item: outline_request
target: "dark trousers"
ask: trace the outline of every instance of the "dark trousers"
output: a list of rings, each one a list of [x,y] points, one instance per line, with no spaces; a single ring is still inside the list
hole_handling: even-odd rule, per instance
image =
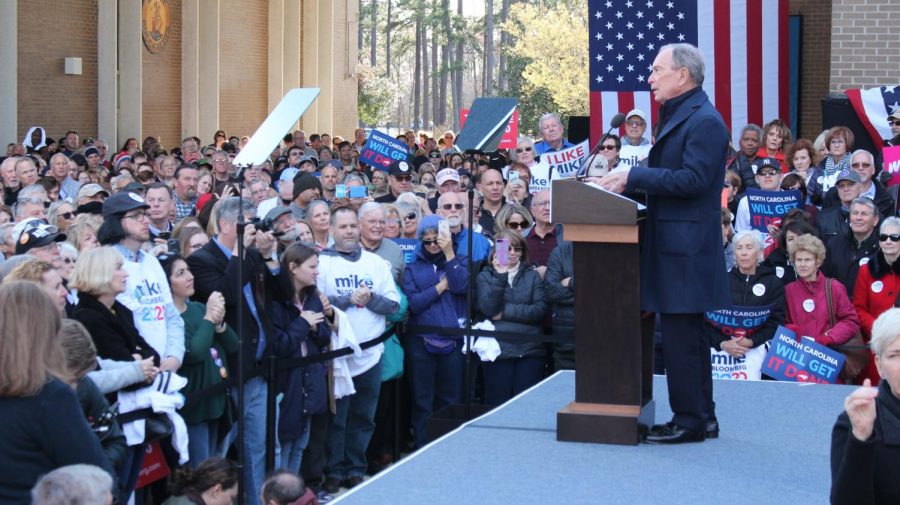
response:
[[[413,335],[407,339],[405,348],[410,381],[410,389],[412,401],[411,410],[411,424],[415,433],[417,447],[423,447],[427,441],[426,428],[428,419],[433,412],[449,405],[461,403],[463,396],[464,374],[464,355],[459,351],[459,342],[450,353],[443,355],[428,353],[423,338]]]
[[[707,419],[715,417],[712,396],[712,385],[710,355],[708,340],[703,330],[704,314],[661,314],[660,318],[664,359],[666,371],[670,406],[674,414],[672,422],[689,430],[704,431]]]
[[[493,362],[481,362],[484,376],[484,405],[499,405],[539,382],[543,377],[545,362],[544,357],[521,357],[523,358],[499,359]]]

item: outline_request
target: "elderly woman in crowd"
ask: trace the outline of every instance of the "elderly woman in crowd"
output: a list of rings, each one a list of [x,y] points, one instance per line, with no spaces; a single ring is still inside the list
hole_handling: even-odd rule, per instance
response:
[[[331,212],[328,203],[323,200],[314,200],[308,204],[307,211],[307,218],[312,228],[314,242],[318,251],[320,251],[328,247],[330,242],[330,231],[331,227],[330,220]]]
[[[859,269],[853,294],[853,302],[860,320],[861,329],[864,340],[869,341],[873,338],[873,325],[876,318],[896,305],[900,299],[900,239],[900,217],[888,217],[881,225],[879,233],[879,252]],[[868,379],[876,386],[880,380],[873,354],[867,366],[858,377],[860,383],[864,379]]]
[[[807,185],[808,194],[811,202],[816,205],[822,205],[824,196],[831,187],[836,185],[838,175],[845,170],[849,170],[855,138],[851,130],[843,126],[836,126],[827,131],[824,138],[824,143],[829,151],[815,169]]]
[[[494,236],[503,231],[509,230],[523,237],[527,235],[534,222],[534,219],[529,211],[524,207],[516,203],[506,203],[498,212],[495,218],[494,225]]]
[[[536,164],[536,152],[534,146],[534,142],[532,138],[525,136],[519,136],[516,149],[514,158],[515,162],[523,164],[527,167],[530,167]]]
[[[399,211],[394,204],[384,204],[385,215],[384,238],[399,238],[401,234],[401,221]]]
[[[389,190],[387,184],[387,176],[385,171],[376,169],[372,171],[371,181],[374,186],[373,196],[378,197],[388,194]]]
[[[882,379],[878,388],[873,388],[869,379],[864,380],[863,385],[848,396],[844,403],[845,412],[838,417],[832,432],[831,459],[831,503],[836,505],[853,504],[900,504],[900,468],[895,463],[900,460],[900,308],[891,308],[880,315],[872,325],[870,345],[875,356],[874,361]]]
[[[733,244],[735,267],[731,269],[729,275],[731,302],[734,307],[770,307],[769,315],[760,325],[752,328],[742,328],[748,332],[739,334],[724,334],[720,328],[707,325],[711,345],[718,350],[724,351],[736,358],[742,358],[745,354],[771,340],[778,326],[784,321],[784,287],[781,280],[775,274],[773,268],[762,265],[764,246],[762,234],[754,229],[736,233],[733,239]]]
[[[490,256],[491,265],[482,270],[477,276],[477,308],[489,318],[498,331],[513,332],[539,340],[542,333],[542,324],[547,309],[542,278],[528,262],[527,245],[521,235],[508,230],[495,236],[495,240],[506,239],[509,245],[508,264],[501,264],[496,253],[496,244]],[[484,375],[484,403],[490,405],[499,405],[542,379],[544,368],[545,347],[540,341],[514,342],[498,338],[500,354],[495,361],[482,363]]]
[[[52,203],[48,209],[48,221],[49,223],[57,226],[59,230],[68,233],[69,226],[73,224],[76,217],[75,206],[67,200],[59,200]]]
[[[417,235],[418,226],[423,213],[414,194],[409,193],[401,194],[395,203],[401,220],[401,234],[402,238],[416,239]]]
[[[617,135],[611,134],[605,134],[601,139],[600,153],[606,158],[607,162],[608,170],[612,171],[613,169],[617,168],[620,162],[619,156],[621,148],[621,140]]]
[[[785,151],[792,141],[792,134],[790,129],[785,122],[780,119],[776,118],[765,125],[763,129],[764,133],[764,137],[759,150],[757,156],[761,158],[773,158],[779,161],[780,172],[787,173],[787,166],[785,162]]]
[[[30,281],[42,286],[54,302],[60,314],[65,314],[68,292],[65,287],[62,278],[59,273],[50,263],[37,259],[30,259],[15,267],[3,280],[3,284],[18,281]]]
[[[169,283],[175,308],[179,311],[184,322],[185,353],[182,365],[177,372],[189,381],[183,392],[188,394],[215,386],[228,378],[226,355],[238,351],[238,338],[235,332],[224,323],[225,301],[221,293],[213,292],[205,304],[188,301],[194,294],[194,279],[186,262],[181,256],[174,254],[163,254],[158,258]],[[225,392],[204,397],[201,401],[187,404],[179,412],[187,424],[189,463],[194,468],[217,452],[219,420],[225,412],[227,397]]]
[[[14,282],[0,286],[0,465],[5,471],[0,483],[0,503],[30,503],[29,492],[39,477],[61,466],[82,463],[100,466],[109,472],[113,471],[98,440],[85,420],[74,390],[66,383],[71,380],[58,338],[61,320],[57,307],[43,288],[31,282]]]
[[[838,281],[826,277],[820,270],[826,255],[826,249],[820,239],[811,235],[801,235],[794,240],[790,255],[791,261],[796,271],[797,279],[785,286],[786,313],[785,326],[795,332],[798,338],[805,337],[813,338],[817,343],[828,346],[845,344],[859,331],[859,319],[843,285]]]
[[[764,264],[773,268],[777,277],[781,278],[784,285],[796,280],[796,273],[790,259],[790,254],[794,239],[802,235],[808,234],[819,237],[818,230],[811,223],[809,214],[802,210],[794,208],[785,214],[776,234],[772,235],[775,240],[776,247],[768,252]]]
[[[415,260],[406,266],[402,277],[404,294],[408,297],[411,324],[445,327],[456,327],[461,314],[457,313],[455,297],[465,297],[468,283],[467,265],[465,257],[456,255],[451,235],[439,233],[439,224],[444,218],[434,215],[424,216],[418,227],[417,233],[419,242],[416,246]],[[457,403],[462,399],[463,372],[463,354],[458,351],[458,340],[442,338],[437,335],[415,334],[406,339],[405,347],[411,375],[409,382],[412,398],[411,424],[419,447],[426,443],[426,422],[434,409]]]
[[[77,249],[79,253],[99,247],[99,243],[97,239],[97,232],[100,226],[103,222],[103,218],[99,215],[95,214],[78,214],[66,233],[68,241]]]

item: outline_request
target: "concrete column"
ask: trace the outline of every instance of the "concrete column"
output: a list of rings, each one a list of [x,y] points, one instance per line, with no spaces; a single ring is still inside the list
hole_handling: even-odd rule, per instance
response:
[[[284,49],[285,23],[284,14],[285,0],[270,0],[268,15],[268,51],[267,110],[270,111],[277,105],[284,93],[283,83],[284,77]]]
[[[319,13],[320,6],[318,0],[302,0],[302,39],[301,44],[302,62],[301,77],[302,87],[320,87],[319,72],[319,55],[321,51],[319,37],[320,26]],[[305,131],[322,132],[317,119],[323,98],[321,94],[305,113],[300,123],[301,127]],[[326,5],[331,2],[321,2]],[[327,8],[323,4],[322,9]]]
[[[106,140],[111,150],[115,150],[120,144],[117,134],[118,91],[117,86],[118,46],[118,0],[98,0],[98,9],[97,33],[98,41],[97,55],[98,63],[98,137]]]
[[[207,144],[213,141],[213,135],[219,128],[219,80],[220,6],[220,0],[199,0],[199,11],[203,17],[198,29],[199,35],[199,59],[197,70],[199,77],[199,91],[198,102],[199,110],[198,127],[194,134],[200,137],[203,144]]]
[[[0,68],[11,70],[0,74],[0,141],[5,151],[6,144],[21,141],[17,129],[18,114],[17,101],[17,83],[18,75],[16,71],[17,65],[17,31],[18,21],[16,1],[1,1],[0,6]]]
[[[300,87],[301,83],[300,79],[301,71],[300,65],[301,55],[301,0],[285,0],[284,7],[283,70],[283,83],[282,96],[291,89]]]
[[[183,1],[182,6],[182,42],[181,85],[182,90],[181,117],[181,123],[182,127],[181,138],[200,134],[199,125],[199,76],[200,56],[199,52],[201,16],[199,4],[195,1]]]
[[[318,78],[317,87],[322,88],[317,101],[318,105],[316,126],[312,129],[316,131],[333,132],[334,93],[335,75],[343,72],[342,65],[337,64],[344,55],[334,52],[340,48],[340,44],[335,44],[335,8],[334,2],[323,2],[320,6],[318,18],[320,27],[316,34],[318,41],[318,53],[331,56],[321,58],[317,61],[318,69]]]
[[[143,48],[141,20],[142,16],[142,3],[131,0],[118,0],[118,79],[119,107],[117,131],[117,136],[123,140],[130,137],[137,138],[139,145],[142,141],[142,54]],[[115,148],[116,144],[111,144],[110,148]]]

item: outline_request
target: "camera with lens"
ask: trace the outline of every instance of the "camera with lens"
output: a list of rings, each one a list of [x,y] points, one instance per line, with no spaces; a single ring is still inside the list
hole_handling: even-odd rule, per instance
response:
[[[257,231],[264,233],[272,231],[273,224],[271,220],[265,218],[255,217],[247,222],[252,225],[256,228]]]

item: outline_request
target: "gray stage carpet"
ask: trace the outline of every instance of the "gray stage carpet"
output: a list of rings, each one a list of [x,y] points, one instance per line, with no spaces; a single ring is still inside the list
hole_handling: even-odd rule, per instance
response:
[[[542,504],[546,503],[709,504],[767,504],[828,503],[830,482],[829,457],[831,427],[852,387],[771,382],[715,381],[715,398],[722,431],[720,439],[675,446],[619,446],[556,442],[556,412],[574,399],[574,372],[559,372],[501,407],[438,440],[332,502],[344,504]],[[657,422],[671,418],[664,377],[654,377]]]

